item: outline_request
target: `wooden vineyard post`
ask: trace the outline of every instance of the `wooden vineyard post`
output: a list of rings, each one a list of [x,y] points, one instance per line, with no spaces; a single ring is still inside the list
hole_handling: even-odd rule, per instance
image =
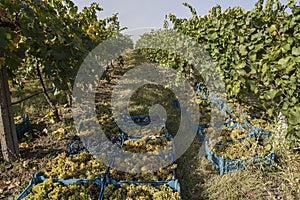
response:
[[[3,67],[4,66],[0,67],[0,138],[3,158],[7,161],[11,161],[16,160],[19,154],[18,142],[17,137],[13,116],[11,105],[11,101],[9,89],[8,82],[7,70],[5,66]]]

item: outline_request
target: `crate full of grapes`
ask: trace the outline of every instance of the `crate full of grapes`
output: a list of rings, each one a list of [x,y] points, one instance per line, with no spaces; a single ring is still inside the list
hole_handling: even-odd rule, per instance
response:
[[[262,145],[258,142],[257,138],[253,137],[251,138],[247,138],[243,140],[237,140],[218,142],[214,144],[209,141],[205,141],[205,153],[207,158],[210,162],[214,164],[214,165],[221,175],[234,171],[241,169],[245,169],[248,165],[262,165],[266,167],[272,165],[273,161],[274,163],[275,154],[272,149],[272,145],[267,141],[264,141]]]
[[[216,125],[215,127],[211,127],[210,125],[205,124],[199,125],[197,133],[201,142],[208,138],[217,138],[219,142],[220,141],[233,140],[240,140],[244,139],[253,135],[250,131],[245,129],[242,125],[238,123],[234,123],[230,120],[229,122],[226,122],[222,124]]]
[[[95,199],[95,200],[99,199],[102,189],[103,191],[104,184],[102,180],[98,179],[69,179],[67,180],[46,178],[38,172],[31,180],[29,184],[25,189],[16,199],[17,200],[44,199],[42,200],[63,199]]]
[[[101,192],[100,200],[111,200],[134,199],[148,199],[157,200],[166,199],[179,200],[181,199],[180,192],[180,186],[178,180],[165,181],[149,182],[135,182],[137,181],[119,182],[108,179],[106,183]]]
[[[88,152],[82,152],[78,154],[70,155],[65,152],[62,152],[57,154],[54,158],[47,163],[43,169],[43,174],[46,178],[69,179],[103,179],[106,175],[108,168],[106,164],[99,159],[94,155]],[[108,156],[106,162],[109,163],[110,159]]]
[[[134,155],[128,154],[130,155],[122,154],[124,155],[115,156],[112,160],[107,175],[107,179],[112,179],[119,182],[136,181],[147,181],[145,182],[154,181],[167,181],[176,179],[176,173],[177,165],[175,162],[175,157],[172,155],[150,155],[144,154],[146,155],[139,154],[139,156],[132,154]]]

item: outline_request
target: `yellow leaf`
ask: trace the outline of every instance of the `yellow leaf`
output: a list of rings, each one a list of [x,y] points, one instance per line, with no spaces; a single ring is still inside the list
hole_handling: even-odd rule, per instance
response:
[[[19,146],[21,148],[29,148],[29,147],[28,143],[24,142],[22,143],[20,143]]]
[[[46,134],[48,134],[48,131],[45,127],[42,132]]]
[[[48,112],[44,117],[45,120],[45,118],[49,118],[55,115],[53,113],[52,111]]]
[[[64,128],[59,128],[59,129],[53,132],[53,133],[61,139],[65,138],[66,136],[66,132]]]

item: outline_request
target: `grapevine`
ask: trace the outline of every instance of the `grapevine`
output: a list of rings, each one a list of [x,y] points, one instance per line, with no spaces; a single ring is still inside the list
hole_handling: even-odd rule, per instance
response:
[[[267,114],[269,118],[276,117],[280,112],[287,117],[288,129],[289,135],[295,135],[300,137],[300,111],[299,93],[300,65],[299,20],[300,10],[298,5],[292,0],[286,5],[282,5],[280,1],[262,0],[257,2],[254,9],[246,12],[243,8],[237,7],[222,10],[219,5],[211,9],[208,15],[199,16],[190,5],[184,4],[192,11],[192,17],[188,19],[182,19],[177,17],[173,14],[169,14],[168,19],[173,25],[173,30],[190,37],[202,45],[203,49],[207,52],[213,60],[216,68],[220,70],[225,85],[227,100],[234,102],[241,102],[252,107],[257,106]],[[140,53],[152,62],[157,62],[163,65],[174,68],[183,73],[187,74],[190,67],[190,62],[171,52],[160,50],[141,48]],[[162,36],[168,36],[168,28],[165,32],[161,31],[144,34],[138,42],[137,46],[155,46]],[[187,46],[178,38],[174,38],[169,43],[174,43],[179,46]],[[202,77],[205,81],[209,73],[201,73]],[[187,51],[185,57],[188,57],[190,52]],[[291,12],[285,12],[289,8]],[[201,79],[197,80],[195,82],[201,82]],[[172,47],[175,51],[177,47]],[[169,45],[167,49],[171,49]]]

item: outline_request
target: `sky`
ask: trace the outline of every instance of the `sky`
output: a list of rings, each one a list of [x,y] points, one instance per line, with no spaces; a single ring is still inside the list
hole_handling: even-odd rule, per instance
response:
[[[246,10],[250,10],[254,7],[257,0],[100,0],[72,0],[81,10],[85,6],[89,6],[93,2],[97,2],[104,10],[99,13],[99,18],[105,18],[111,16],[116,13],[120,13],[118,15],[121,27],[127,27],[127,32],[136,34],[136,32],[145,32],[148,30],[162,28],[166,14],[173,13],[178,17],[190,18],[191,14],[188,8],[182,5],[183,2],[186,2],[193,6],[197,11],[199,15],[207,14],[210,9],[214,6],[218,4],[222,7],[222,11],[223,10],[229,7],[239,6],[245,8]],[[282,0],[282,2],[286,2],[286,0]]]

